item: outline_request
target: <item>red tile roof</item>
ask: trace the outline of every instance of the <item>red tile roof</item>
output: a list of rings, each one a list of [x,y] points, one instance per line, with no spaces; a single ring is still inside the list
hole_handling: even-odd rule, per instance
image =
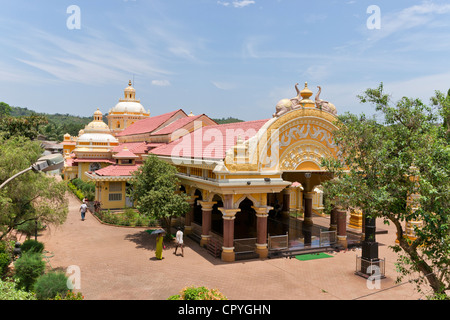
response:
[[[196,120],[202,116],[204,115],[199,115],[197,116],[190,116],[179,119],[164,127],[160,129],[153,132],[152,135],[164,135],[171,134],[177,130],[190,123]]]
[[[115,146],[112,150],[113,153],[117,153],[121,151],[126,147],[130,151],[136,154],[145,154],[147,150],[147,143],[145,142],[128,142],[126,143],[121,143],[117,146]]]
[[[148,152],[151,154],[166,156],[182,157],[191,158],[216,159],[224,159],[227,150],[235,145],[239,136],[245,141],[256,135],[258,131],[269,119],[262,120],[234,123],[208,126],[200,128],[189,134],[171,143],[158,147]]]
[[[95,171],[94,175],[105,176],[131,176],[133,172],[137,170],[139,168],[140,164],[136,164],[134,165],[111,165],[101,169]]]
[[[134,135],[146,133],[150,133],[157,129],[161,126],[177,113],[181,111],[185,116],[187,116],[182,109],[180,109],[168,113],[140,120],[128,127],[117,135],[118,137],[121,136]]]
[[[138,156],[126,148],[125,148],[118,152],[118,153],[113,155],[113,158],[130,159],[140,158]]]

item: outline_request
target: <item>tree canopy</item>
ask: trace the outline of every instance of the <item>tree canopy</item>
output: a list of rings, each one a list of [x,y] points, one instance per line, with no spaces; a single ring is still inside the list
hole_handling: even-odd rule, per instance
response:
[[[133,178],[130,183],[131,184],[130,193],[131,197],[136,201],[137,208],[141,214],[156,218],[162,221],[167,232],[170,233],[171,219],[184,214],[190,209],[186,194],[178,192],[179,181],[176,175],[177,171],[175,167],[159,159],[155,156],[151,155],[145,161],[133,174]]]
[[[360,208],[368,217],[382,218],[385,223],[392,223],[396,226],[398,244],[393,244],[392,249],[399,253],[399,280],[406,275],[420,274],[416,279],[419,285],[424,283],[425,278],[433,292],[433,298],[449,298],[450,282],[450,209],[450,164],[449,127],[450,101],[449,94],[445,95],[437,91],[435,96],[431,100],[431,106],[427,106],[419,99],[404,97],[394,104],[381,83],[377,89],[367,89],[359,98],[361,102],[373,104],[381,119],[359,115],[347,114],[340,116],[336,124],[339,129],[334,134],[336,142],[339,146],[341,155],[339,160],[325,159],[322,164],[334,174],[334,178],[324,184],[328,210],[333,206],[339,206],[345,209],[352,207]],[[414,228],[415,236],[412,240],[406,236],[405,222],[422,221],[422,226]]]
[[[68,201],[66,197],[66,186],[64,182],[59,182],[54,178],[43,173],[37,173],[28,171],[6,184],[0,191],[0,240],[4,238],[10,231],[28,221],[35,220],[44,225],[58,225],[65,221],[68,210]],[[5,181],[10,177],[19,172],[31,166],[42,154],[43,150],[40,146],[39,142],[30,140],[22,136],[15,136],[8,139],[0,138],[0,183]]]

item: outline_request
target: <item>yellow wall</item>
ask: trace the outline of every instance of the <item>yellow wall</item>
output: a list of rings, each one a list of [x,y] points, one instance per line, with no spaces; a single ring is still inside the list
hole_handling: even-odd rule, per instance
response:
[[[121,209],[125,208],[126,204],[126,182],[100,182],[96,188],[96,200],[101,202],[101,209]],[[115,184],[115,188],[119,183],[121,186],[121,191],[116,191],[112,188],[111,184]],[[112,199],[117,198],[115,195],[121,194],[121,200],[110,200],[110,194],[113,194]],[[100,198],[97,198],[99,193],[100,193]]]
[[[79,168],[81,168],[81,175],[77,177],[80,178],[84,181],[90,181],[90,180],[84,173],[88,171],[89,171],[89,167],[91,163],[80,162],[79,164],[78,162],[78,167],[79,167],[77,172],[80,173]],[[111,164],[107,163],[100,163],[100,167],[103,168]]]

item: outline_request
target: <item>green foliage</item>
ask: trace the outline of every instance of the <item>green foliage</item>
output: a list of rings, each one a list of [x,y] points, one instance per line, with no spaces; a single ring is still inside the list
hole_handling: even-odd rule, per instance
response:
[[[53,300],[84,300],[84,297],[81,292],[79,292],[75,293],[69,290],[64,296],[57,294]]]
[[[0,300],[36,300],[35,296],[34,294],[17,288],[17,284],[13,281],[5,280],[5,281],[0,278]]]
[[[48,225],[52,224],[57,225],[65,221],[68,209],[68,200],[66,196],[67,187],[64,181],[59,182],[55,179],[42,173],[36,173],[31,170],[18,176],[13,180],[2,188],[0,192],[0,240],[4,238],[11,230],[29,221],[37,219],[43,225]],[[38,142],[30,140],[24,137],[14,137],[7,140],[0,138],[0,181],[4,181],[15,174],[31,166],[42,154],[43,150]]]
[[[335,178],[323,184],[328,211],[333,205],[345,208],[358,207],[369,217],[380,217],[387,223],[393,223],[396,228],[399,244],[392,248],[401,255],[398,265],[400,273],[399,278],[416,273],[422,273],[420,284],[426,279],[436,295],[440,295],[450,288],[450,206],[450,149],[444,109],[449,106],[447,98],[438,93],[432,102],[443,107],[437,112],[417,99],[404,97],[393,105],[381,84],[378,88],[367,90],[360,98],[361,102],[375,105],[376,110],[381,113],[382,120],[349,114],[339,116],[338,129],[334,134],[334,138],[339,147],[341,154],[339,161],[332,159],[325,159],[322,164],[330,170]],[[416,238],[413,242],[405,237],[404,221],[419,220],[424,222],[423,227],[415,230]]]
[[[76,196],[80,198],[80,200],[84,199],[84,197],[87,197],[89,201],[93,201],[95,198],[95,183],[93,182],[83,181],[83,180],[79,178],[75,178],[70,181],[72,185],[71,187],[69,183],[69,186]]]
[[[44,273],[45,269],[45,264],[40,253],[30,252],[25,252],[20,258],[15,261],[15,273],[14,277],[17,281],[18,288],[28,291],[32,289],[34,284],[39,277]]]
[[[86,197],[85,196],[82,191],[78,189],[75,185],[70,182],[68,182],[68,186],[70,191],[80,200],[82,200]]]
[[[76,293],[70,290],[69,290],[64,294],[66,295],[58,294],[57,294],[53,300],[84,300],[84,297],[81,292],[78,292]]]
[[[48,122],[44,124],[39,127],[39,133],[44,135],[49,140],[62,141],[64,134],[68,133],[73,136],[77,136],[79,131],[92,121],[92,117],[83,117],[75,116],[67,114],[58,114],[60,113],[53,114],[37,113],[33,111],[26,108],[18,107],[11,107],[10,115],[13,117],[28,117],[32,115],[38,115],[46,118]]]
[[[14,229],[20,232],[25,235],[26,235],[27,239],[28,239],[33,235],[36,233],[36,221],[34,220],[30,220],[16,226]],[[37,230],[38,232],[45,229],[45,226],[39,221],[38,220],[37,226]]]
[[[25,240],[23,244],[21,246],[22,253],[29,252],[31,252],[42,253],[44,249],[44,243],[31,239],[27,239],[29,240]]]
[[[175,295],[168,298],[168,300],[228,300],[219,290],[215,289],[210,289],[204,286],[200,287],[196,287],[192,286],[192,287],[183,288],[179,295]]]
[[[9,116],[11,112],[12,108],[6,103],[4,102],[0,102],[0,117],[5,116]]]
[[[219,124],[224,124],[231,123],[242,122],[244,121],[236,118],[230,117],[226,118],[216,119],[211,119],[214,121]]]
[[[12,260],[10,254],[6,253],[0,253],[0,278],[7,272],[9,264],[10,264]]]
[[[67,283],[68,277],[64,273],[60,272],[50,272],[40,276],[36,281],[34,285],[34,291],[38,300],[46,300],[55,298],[58,295],[64,297],[68,290]]]
[[[127,208],[123,213],[111,213],[109,210],[100,214],[96,213],[97,216],[104,222],[109,224],[125,226],[147,226],[157,223],[148,217],[143,216],[131,208]]]
[[[38,136],[39,132],[41,126],[48,123],[46,117],[34,114],[29,116],[23,117],[16,117],[6,116],[0,117],[0,131],[6,139],[16,136],[21,136],[25,137],[29,139],[34,139]]]
[[[176,194],[178,183],[177,172],[175,167],[163,161],[152,155],[146,158],[144,163],[138,170],[133,173],[133,178],[130,183],[132,185],[131,192],[131,197],[136,200],[138,210],[141,214],[163,221],[168,234],[170,234],[171,217],[180,216],[186,213],[191,208],[188,203],[186,194]]]

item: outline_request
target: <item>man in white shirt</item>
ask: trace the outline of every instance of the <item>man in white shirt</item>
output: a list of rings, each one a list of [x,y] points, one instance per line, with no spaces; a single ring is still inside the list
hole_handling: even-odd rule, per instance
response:
[[[83,222],[85,219],[85,214],[87,210],[87,206],[86,203],[84,203],[80,206],[81,218]]]
[[[183,237],[183,233],[181,229],[182,228],[178,228],[178,230],[176,234],[176,243],[175,250],[174,254],[176,255],[176,254],[178,247],[181,247],[182,255],[183,258],[184,256],[184,250]]]

